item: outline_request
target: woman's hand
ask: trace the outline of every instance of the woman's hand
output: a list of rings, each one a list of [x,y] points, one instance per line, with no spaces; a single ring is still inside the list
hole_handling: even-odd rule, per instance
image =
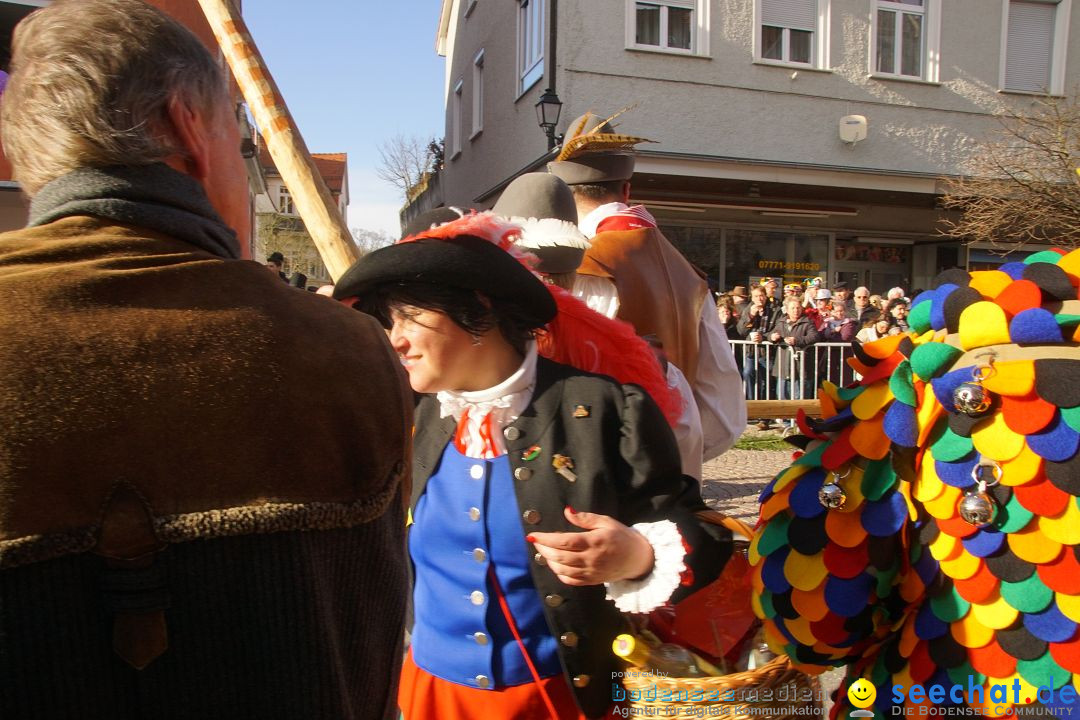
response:
[[[564,584],[575,586],[589,586],[619,580],[639,578],[651,572],[653,565],[653,550],[647,539],[636,531],[607,515],[574,511],[572,507],[566,506],[564,513],[569,522],[585,532],[569,532],[533,533],[526,538],[546,560],[548,566]]]

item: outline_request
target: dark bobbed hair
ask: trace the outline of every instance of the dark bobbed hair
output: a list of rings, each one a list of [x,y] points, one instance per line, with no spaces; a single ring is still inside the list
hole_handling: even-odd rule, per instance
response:
[[[362,296],[354,307],[376,318],[385,329],[389,330],[392,325],[391,311],[396,307],[407,306],[444,313],[457,325],[471,335],[478,336],[496,328],[506,341],[518,352],[524,356],[527,342],[532,339],[536,328],[529,316],[515,303],[494,303],[486,296],[478,291],[448,285],[420,282],[395,282],[382,284]]]

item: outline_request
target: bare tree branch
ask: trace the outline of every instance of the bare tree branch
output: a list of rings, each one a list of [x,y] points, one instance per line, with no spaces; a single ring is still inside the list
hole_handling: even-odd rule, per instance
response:
[[[441,141],[423,139],[413,136],[397,135],[379,145],[380,162],[375,170],[379,178],[397,187],[402,193],[405,199],[411,198],[418,188],[425,185],[430,175],[442,167]]]
[[[1002,127],[997,136],[983,143],[974,154],[964,177],[949,181],[943,207],[963,212],[959,220],[948,223],[947,235],[967,241],[980,241],[1013,246],[1027,242],[1057,245],[1070,248],[1080,247],[1080,176],[1076,173],[1080,163],[1080,101],[1074,92],[1070,98],[1044,98],[1030,113],[1008,112],[1000,116]]]

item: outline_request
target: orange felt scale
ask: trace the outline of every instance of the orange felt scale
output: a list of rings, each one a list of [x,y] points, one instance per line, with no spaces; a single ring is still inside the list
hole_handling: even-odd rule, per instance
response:
[[[1051,655],[1057,663],[1067,670],[1075,674],[1080,674],[1080,636],[1063,643],[1049,643],[1049,650]]]
[[[997,298],[999,294],[1014,282],[1012,277],[1000,270],[989,270],[985,271],[976,271],[971,273],[970,287],[976,290],[985,298],[991,300]]]
[[[885,337],[867,344],[863,345],[863,349],[869,356],[880,360],[884,360],[894,355],[906,335],[899,334]]]
[[[849,358],[848,365],[862,376],[862,382],[868,384],[876,382],[890,377],[895,369],[904,359],[903,355],[898,354],[894,356],[881,361],[876,365],[868,367],[859,362],[857,358]]]
[[[851,445],[861,456],[873,460],[879,460],[885,458],[888,454],[892,443],[883,430],[884,420],[884,414],[882,413],[871,419],[855,424],[849,439]]]
[[[990,570],[985,563],[981,563],[979,568],[971,578],[954,580],[955,588],[962,598],[971,603],[984,603],[998,591],[1000,581]],[[969,622],[975,622],[970,611],[966,617]]]
[[[977,531],[976,527],[964,521],[959,515],[945,519],[937,519],[937,525],[940,530],[956,537],[961,538],[969,537]]]
[[[836,512],[829,512],[826,519],[826,533],[831,541],[845,548],[855,548],[867,538],[867,531],[863,528],[859,514]]]
[[[1052,421],[1056,412],[1055,406],[1040,397],[1033,391],[1023,396],[1001,395],[1001,412],[1009,429],[1020,435],[1029,435],[1040,431]]]
[[[1010,319],[1024,310],[1040,307],[1042,300],[1042,291],[1033,281],[1022,279],[1012,283],[995,297],[995,303],[1001,307]]]
[[[1046,586],[1057,592],[1072,595],[1080,595],[1080,563],[1072,550],[1061,553],[1052,560],[1040,564],[1037,568],[1038,576]]]
[[[793,589],[791,592],[791,601],[794,608],[802,616],[813,622],[819,621],[828,614],[828,608],[824,600],[823,592],[819,589],[808,591]]]
[[[1037,564],[1043,564],[1051,562],[1060,556],[1062,552],[1062,547],[1061,543],[1051,540],[1041,531],[1036,523],[1029,523],[1024,529],[1008,534],[1007,539],[1010,548],[1020,559]]]
[[[994,676],[1002,677],[1012,675],[1016,670],[1016,660],[1002,649],[996,639],[982,646],[969,648],[968,657],[973,668],[980,673],[993,677]]]

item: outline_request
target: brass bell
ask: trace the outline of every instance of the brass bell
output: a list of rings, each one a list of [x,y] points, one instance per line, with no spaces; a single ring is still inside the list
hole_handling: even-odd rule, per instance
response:
[[[985,486],[981,484],[979,488],[965,494],[958,504],[958,512],[964,521],[976,527],[983,528],[993,523],[996,517],[998,508],[995,502],[985,490]]]
[[[982,385],[976,382],[965,382],[956,387],[953,393],[953,402],[957,410],[971,417],[978,417],[984,414],[990,409],[992,402],[990,395]]]
[[[843,508],[846,502],[846,494],[839,484],[834,481],[823,484],[818,493],[819,502],[824,508],[832,510],[838,510]]]

